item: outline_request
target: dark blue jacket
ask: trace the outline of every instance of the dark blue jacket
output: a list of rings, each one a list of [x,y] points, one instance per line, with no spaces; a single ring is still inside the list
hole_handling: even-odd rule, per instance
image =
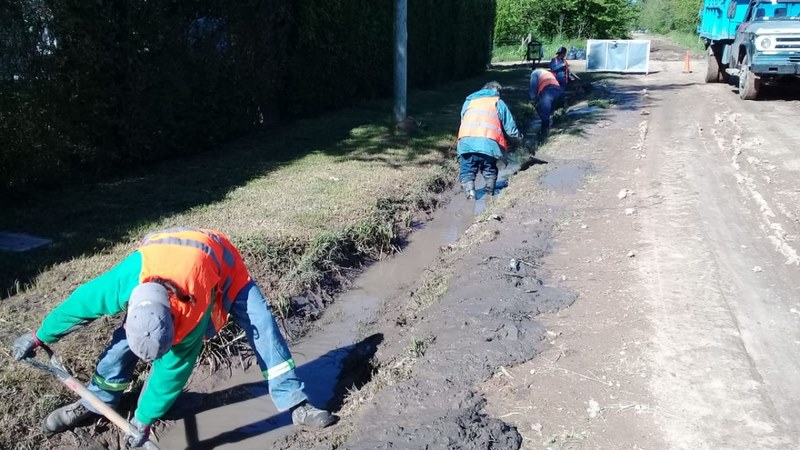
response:
[[[560,60],[554,57],[550,62],[549,67],[550,71],[554,73],[558,82],[562,88],[565,88],[569,80],[568,77],[568,67],[567,63],[565,59]]]

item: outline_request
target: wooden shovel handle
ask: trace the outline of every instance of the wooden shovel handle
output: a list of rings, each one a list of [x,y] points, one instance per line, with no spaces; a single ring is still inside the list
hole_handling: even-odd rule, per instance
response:
[[[123,431],[127,434],[135,434],[130,423],[112,408],[101,400],[93,393],[86,388],[83,384],[73,377],[69,376],[62,381],[66,386],[92,405],[99,412]],[[155,444],[148,440],[143,446],[146,450],[159,450]]]

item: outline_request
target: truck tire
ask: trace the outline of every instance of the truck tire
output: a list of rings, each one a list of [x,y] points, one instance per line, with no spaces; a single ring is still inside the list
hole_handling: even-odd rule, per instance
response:
[[[719,82],[720,74],[719,61],[717,57],[712,50],[713,46],[709,46],[706,51],[707,55],[707,70],[705,76],[705,83],[715,83]]]
[[[729,82],[729,76],[725,70],[728,66],[722,63],[721,59],[723,51],[723,46],[719,44],[708,45],[707,52],[707,71],[705,77],[705,82],[708,83]]]
[[[749,56],[746,56],[740,68],[739,81],[739,95],[742,100],[756,100],[758,96],[761,86],[761,82],[760,78],[750,70],[750,60]]]

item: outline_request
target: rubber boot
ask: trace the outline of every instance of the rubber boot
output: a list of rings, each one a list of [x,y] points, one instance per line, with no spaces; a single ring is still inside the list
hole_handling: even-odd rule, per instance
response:
[[[485,195],[490,196],[494,196],[495,194],[496,178],[489,178],[485,180],[485,185],[484,189]]]
[[[474,185],[474,181],[465,181],[467,182],[462,182],[462,189],[463,187],[465,193],[468,200],[471,200],[476,198],[476,193]]]
[[[313,428],[324,428],[334,423],[337,419],[330,412],[316,408],[307,402],[304,402],[292,409],[292,421],[295,426],[305,426]]]
[[[99,415],[89,410],[82,404],[81,399],[73,403],[62,407],[55,410],[46,417],[43,422],[43,428],[45,432],[50,434],[55,433],[59,433],[76,427]]]

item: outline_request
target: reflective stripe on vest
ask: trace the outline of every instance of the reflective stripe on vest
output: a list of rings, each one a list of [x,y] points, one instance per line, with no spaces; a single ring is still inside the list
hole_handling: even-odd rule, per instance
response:
[[[560,85],[557,80],[555,76],[550,71],[540,70],[538,78],[538,84],[537,95],[540,95],[545,88],[549,86],[555,86],[560,88]]]
[[[458,139],[465,137],[479,137],[494,140],[504,151],[508,148],[502,124],[496,107],[500,97],[480,97],[470,101],[463,115],[458,135]]]
[[[193,302],[185,302],[175,298],[170,299],[175,326],[174,343],[178,343],[190,333],[200,322],[209,309],[214,330],[218,331],[226,322],[236,294],[251,280],[240,254],[225,236],[212,230],[185,228],[174,228],[148,234],[140,245],[139,250],[143,258],[140,282],[162,279],[172,282],[181,293],[193,296]]]

